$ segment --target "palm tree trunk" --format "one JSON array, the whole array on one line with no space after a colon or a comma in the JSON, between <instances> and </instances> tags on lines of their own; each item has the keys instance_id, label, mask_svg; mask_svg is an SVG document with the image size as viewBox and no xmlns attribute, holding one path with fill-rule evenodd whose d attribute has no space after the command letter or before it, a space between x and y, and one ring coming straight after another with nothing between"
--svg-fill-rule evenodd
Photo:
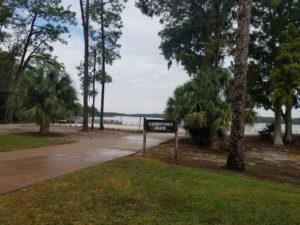
<instances>
[{"instance_id":1,"label":"palm tree trunk","mask_svg":"<svg viewBox=\"0 0 300 225\"><path fill-rule=\"evenodd\" d=\"M239 0L238 17L238 24L236 40L237 48L236 46L235 65L235 76L232 109L232 117L231 134L229 150L229 155L227 161L226 168L232 170L243 171L245 170L243 142L245 126L245 105L246 91L247 63L249 48L249 35L251 12L252 0Z\"/></svg>"},{"instance_id":2,"label":"palm tree trunk","mask_svg":"<svg viewBox=\"0 0 300 225\"><path fill-rule=\"evenodd\" d=\"M216 151L220 150L219 149L219 145L218 130L214 125L211 125L210 128L210 144L211 150Z\"/></svg>"},{"instance_id":3,"label":"palm tree trunk","mask_svg":"<svg viewBox=\"0 0 300 225\"><path fill-rule=\"evenodd\" d=\"M286 107L286 111L285 115L286 113L285 127L285 131L284 140L286 144L292 144L293 142L292 125L292 104L287 104L285 105Z\"/></svg>"},{"instance_id":4,"label":"palm tree trunk","mask_svg":"<svg viewBox=\"0 0 300 225\"><path fill-rule=\"evenodd\" d=\"M277 146L283 145L282 135L281 126L281 106L282 106L279 98L278 97L275 101L274 105L275 111L274 110L275 118L275 122L274 139L274 145Z\"/></svg>"},{"instance_id":5,"label":"palm tree trunk","mask_svg":"<svg viewBox=\"0 0 300 225\"><path fill-rule=\"evenodd\" d=\"M40 124L40 128L39 133L42 135L48 135L50 132L50 122L48 121L44 121Z\"/></svg>"},{"instance_id":6,"label":"palm tree trunk","mask_svg":"<svg viewBox=\"0 0 300 225\"><path fill-rule=\"evenodd\" d=\"M7 106L6 109L5 117L5 121L3 121L7 124L12 124L13 122L13 113L14 115L13 107L9 106Z\"/></svg>"}]
</instances>

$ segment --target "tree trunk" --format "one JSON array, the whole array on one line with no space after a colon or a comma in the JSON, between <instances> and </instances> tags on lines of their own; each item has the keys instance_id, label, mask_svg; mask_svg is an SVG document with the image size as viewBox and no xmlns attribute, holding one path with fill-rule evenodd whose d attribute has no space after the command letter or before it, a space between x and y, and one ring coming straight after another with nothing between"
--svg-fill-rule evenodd
<instances>
[{"instance_id":1,"label":"tree trunk","mask_svg":"<svg viewBox=\"0 0 300 225\"><path fill-rule=\"evenodd\" d=\"M93 79L93 97L92 112L92 120L91 129L94 130L94 126L95 114L95 99L96 95L95 90L96 74L96 66L97 54L95 49L94 56L94 64Z\"/></svg>"},{"instance_id":2,"label":"tree trunk","mask_svg":"<svg viewBox=\"0 0 300 225\"><path fill-rule=\"evenodd\" d=\"M43 121L40 125L40 127L39 134L44 135L48 135L50 132L50 122L48 121Z\"/></svg>"},{"instance_id":3,"label":"tree trunk","mask_svg":"<svg viewBox=\"0 0 300 225\"><path fill-rule=\"evenodd\" d=\"M104 20L104 4L103 0L101 0L102 7L101 16L101 30L102 48L102 83L101 100L101 107L100 124L100 130L104 130L104 108L105 90L105 78L106 74L105 67L106 62L105 45Z\"/></svg>"},{"instance_id":4,"label":"tree trunk","mask_svg":"<svg viewBox=\"0 0 300 225\"><path fill-rule=\"evenodd\" d=\"M29 48L31 39L33 34L34 28L35 23L37 19L37 14L35 14L31 22L31 25L29 33L27 37L27 39L25 43L24 49L23 49L21 58L20 63L18 67L18 69L16 73L16 80L18 80L23 72L25 71L27 64L26 66L24 65L25 59L27 55L28 49Z\"/></svg>"},{"instance_id":5,"label":"tree trunk","mask_svg":"<svg viewBox=\"0 0 300 225\"><path fill-rule=\"evenodd\" d=\"M285 115L286 113L285 127L285 131L284 140L286 144L292 144L293 142L292 124L292 104L287 104L285 105L286 107L286 111Z\"/></svg>"},{"instance_id":6,"label":"tree trunk","mask_svg":"<svg viewBox=\"0 0 300 225\"><path fill-rule=\"evenodd\" d=\"M10 103L12 102L16 85L17 85L16 76L13 71L15 69L12 67L9 72L10 76L9 77L9 82L8 86L9 88L8 97L6 103L5 121L4 122L8 124L12 124L14 121L13 122L14 116L14 104Z\"/></svg>"},{"instance_id":7,"label":"tree trunk","mask_svg":"<svg viewBox=\"0 0 300 225\"><path fill-rule=\"evenodd\" d=\"M274 110L275 117L275 121L274 138L274 145L277 146L283 145L282 133L281 128L281 106L282 106L279 98L278 97L275 101L274 105L275 111Z\"/></svg>"},{"instance_id":8,"label":"tree trunk","mask_svg":"<svg viewBox=\"0 0 300 225\"><path fill-rule=\"evenodd\" d=\"M102 84L101 97L101 108L100 123L100 130L104 130L104 106L105 90L105 83L103 80Z\"/></svg>"},{"instance_id":9,"label":"tree trunk","mask_svg":"<svg viewBox=\"0 0 300 225\"><path fill-rule=\"evenodd\" d=\"M239 0L238 16L237 20L238 24L236 40L235 70L235 76L233 94L232 112L231 137L230 136L229 155L227 161L226 168L232 170L243 171L245 170L243 142L245 126L245 102L247 87L246 88L247 83L246 79L247 75L247 63L249 48L249 35L251 12L252 0Z\"/></svg>"},{"instance_id":10,"label":"tree trunk","mask_svg":"<svg viewBox=\"0 0 300 225\"><path fill-rule=\"evenodd\" d=\"M81 13L82 17L82 22L84 33L84 45L85 49L84 54L84 67L83 92L83 131L88 131L89 127L88 126L88 102L89 82L89 73L88 69L89 51L89 6L89 0L86 0L86 3L84 7L83 2L83 0L80 0Z\"/></svg>"},{"instance_id":11,"label":"tree trunk","mask_svg":"<svg viewBox=\"0 0 300 225\"><path fill-rule=\"evenodd\" d=\"M7 106L5 116L5 123L8 124L12 124L13 122L13 113L14 115L13 108L11 106Z\"/></svg>"},{"instance_id":12,"label":"tree trunk","mask_svg":"<svg viewBox=\"0 0 300 225\"><path fill-rule=\"evenodd\" d=\"M218 129L213 125L211 125L210 128L210 144L211 150L216 151L220 150L219 149L219 144Z\"/></svg>"}]
</instances>

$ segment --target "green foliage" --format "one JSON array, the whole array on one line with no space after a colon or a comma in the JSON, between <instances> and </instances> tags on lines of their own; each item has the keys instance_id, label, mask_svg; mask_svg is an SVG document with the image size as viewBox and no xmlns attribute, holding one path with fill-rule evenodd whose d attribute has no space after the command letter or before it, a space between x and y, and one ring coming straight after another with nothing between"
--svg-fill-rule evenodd
<instances>
[{"instance_id":1,"label":"green foliage","mask_svg":"<svg viewBox=\"0 0 300 225\"><path fill-rule=\"evenodd\" d=\"M12 16L14 9L13 5L12 4L12 0L1 0L0 3L0 43L4 41L4 40L7 36L7 32L4 31L4 29L7 25L9 22L9 20Z\"/></svg>"},{"instance_id":2,"label":"green foliage","mask_svg":"<svg viewBox=\"0 0 300 225\"><path fill-rule=\"evenodd\" d=\"M267 124L265 128L260 131L259 130L259 134L263 140L268 141L272 141L275 128L275 124L274 122L271 124Z\"/></svg>"},{"instance_id":3,"label":"green foliage","mask_svg":"<svg viewBox=\"0 0 300 225\"><path fill-rule=\"evenodd\" d=\"M67 111L71 111L75 105L76 97L75 89L72 86L71 78L66 74L62 68L58 68L44 65L43 66L29 70L19 83L16 93L17 101L21 109L20 116L26 119L36 121L40 126L41 132L48 132L50 122L55 118L66 114ZM42 130L46 128L46 131Z\"/></svg>"},{"instance_id":4,"label":"green foliage","mask_svg":"<svg viewBox=\"0 0 300 225\"><path fill-rule=\"evenodd\" d=\"M294 96L300 86L300 29L298 29L292 25L287 28L287 31L282 32L281 38L282 42L279 47L278 54L276 58L276 67L271 70L271 79L273 83L272 98L280 98L283 103L291 105L294 103Z\"/></svg>"},{"instance_id":5,"label":"green foliage","mask_svg":"<svg viewBox=\"0 0 300 225\"><path fill-rule=\"evenodd\" d=\"M116 225L127 224L168 225L209 225L216 224L245 225L247 224L256 225L269 224L267 225L299 224L300 218L299 210L300 192L299 187L287 184L276 183L264 180L260 180L221 171L214 172L172 165L145 159L138 159L126 158L107 163L78 172L38 184L15 193L0 197L0 223L7 225L32 224L53 224L57 225L76 224Z\"/></svg>"},{"instance_id":6,"label":"green foliage","mask_svg":"<svg viewBox=\"0 0 300 225\"><path fill-rule=\"evenodd\" d=\"M24 72L30 62L33 64L38 60L49 59L49 53L52 52L53 48L51 44L58 41L65 44L66 42L63 36L69 32L67 25L71 24L75 24L75 13L70 10L70 6L64 7L61 0L20 0L14 2L15 6L15 12L13 15L12 21L8 27L15 38L10 40L7 44L14 46L18 46L19 50L18 55L20 58L19 68L17 72L17 79L23 71Z\"/></svg>"},{"instance_id":7,"label":"green foliage","mask_svg":"<svg viewBox=\"0 0 300 225\"><path fill-rule=\"evenodd\" d=\"M281 43L285 42L285 38L282 34L287 31L287 28L291 26L299 30L300 26L299 22L300 20L300 2L292 0L272 0L264 1L256 0L253 1L252 18L252 25L254 29L252 29L250 40L250 60L248 80L248 86L250 86L249 92L252 98L259 107L263 107L266 109L274 109L272 101L270 97L273 90L273 81L271 78L271 70L278 65L278 59L276 59L282 50L278 49Z\"/></svg>"},{"instance_id":8,"label":"green foliage","mask_svg":"<svg viewBox=\"0 0 300 225\"><path fill-rule=\"evenodd\" d=\"M0 51L0 122L4 122L5 118L6 108L9 95L10 91L10 84L13 79L16 69L16 62L15 58L12 54L8 52L4 52Z\"/></svg>"},{"instance_id":9,"label":"green foliage","mask_svg":"<svg viewBox=\"0 0 300 225\"><path fill-rule=\"evenodd\" d=\"M175 90L174 97L169 100L165 113L168 119L174 119L179 122L184 121L186 127L195 139L198 139L197 134L204 134L203 129L209 128L210 138L212 138L212 135L217 135L218 128L228 128L231 117L230 96L230 90L232 78L230 73L224 69L213 69L205 71L201 71L190 81Z\"/></svg>"},{"instance_id":10,"label":"green foliage","mask_svg":"<svg viewBox=\"0 0 300 225\"><path fill-rule=\"evenodd\" d=\"M145 0L138 0L136 4L139 9L146 15L151 17L156 16L160 17L160 22L164 25L164 29L159 34L163 40L160 47L170 67L174 61L181 63L189 74L196 74L199 69L210 67L217 67L222 65L225 55L230 52L233 38L233 22L235 18L234 9L236 1L230 0L220 0L212 1L208 0L200 1L182 1L160 0L149 1Z\"/></svg>"},{"instance_id":11,"label":"green foliage","mask_svg":"<svg viewBox=\"0 0 300 225\"><path fill-rule=\"evenodd\" d=\"M118 41L122 34L123 23L122 21L121 14L126 5L124 5L128 0L113 0L109 1L101 0L96 0L91 2L90 9L91 17L91 21L95 22L99 26L93 26L91 31L92 35L92 44L93 48L97 51L98 58L98 62L101 63L103 59L103 52L105 55L105 64L111 65L115 60L120 58L119 52L118 52L121 46ZM101 29L103 24L103 30Z\"/></svg>"},{"instance_id":12,"label":"green foliage","mask_svg":"<svg viewBox=\"0 0 300 225\"><path fill-rule=\"evenodd\" d=\"M71 143L71 141L55 138L44 137L28 134L0 134L0 152L9 151L21 150L25 149L42 147L46 146L59 145Z\"/></svg>"}]
</instances>

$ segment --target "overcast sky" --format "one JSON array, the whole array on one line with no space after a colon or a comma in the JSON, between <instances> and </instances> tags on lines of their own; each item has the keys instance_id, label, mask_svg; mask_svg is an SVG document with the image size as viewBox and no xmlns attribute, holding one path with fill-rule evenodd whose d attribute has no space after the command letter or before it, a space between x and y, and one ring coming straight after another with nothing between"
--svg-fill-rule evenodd
<instances>
[{"instance_id":1,"label":"overcast sky","mask_svg":"<svg viewBox=\"0 0 300 225\"><path fill-rule=\"evenodd\" d=\"M122 16L124 25L123 34L120 40L122 47L120 51L121 59L115 61L113 65L108 67L107 72L113 77L113 83L107 84L106 88L105 109L106 112L145 113L163 113L168 97L172 96L174 89L189 79L189 77L183 69L174 65L169 71L166 62L161 54L159 49L160 39L157 34L162 28L158 21L144 16L134 5L134 1L130 0L127 4ZM58 56L58 59L65 64L67 71L71 76L79 93L81 92L79 79L77 73L76 66L82 61L84 52L83 43L83 38L79 8L79 1L69 0L63 0L64 4L68 5L72 5L72 9L77 12L78 26L71 29L71 38L68 39L68 45L54 44L55 48L54 55ZM100 109L100 94L96 102L96 107ZM81 102L83 97L79 95ZM98 90L100 90L100 85L98 84Z\"/></svg>"},{"instance_id":2,"label":"overcast sky","mask_svg":"<svg viewBox=\"0 0 300 225\"><path fill-rule=\"evenodd\" d=\"M142 14L134 5L134 0L129 0L122 15L124 25L123 34L120 40L122 47L120 51L122 59L116 60L113 65L108 67L107 72L113 79L113 83L106 85L105 110L107 112L144 113L163 113L168 98L173 95L174 88L190 79L187 73L183 70L181 66L174 65L169 71L167 68L167 64L159 49L160 40L158 33L162 28L157 19L151 19ZM71 76L79 94L80 102L82 101L79 78L78 77L76 67L83 59L84 52L83 41L83 33L81 23L79 7L79 0L63 0L64 5L72 5L72 9L77 13L78 26L70 28L71 36L68 40L68 45L63 45L58 43L54 44L54 53L60 61L64 63L67 71ZM266 112L258 109L259 115L266 116L273 116L273 112ZM96 107L100 109L100 94L96 100ZM300 117L300 110L294 110L294 116ZM100 84L96 85L100 91Z\"/></svg>"}]
</instances>

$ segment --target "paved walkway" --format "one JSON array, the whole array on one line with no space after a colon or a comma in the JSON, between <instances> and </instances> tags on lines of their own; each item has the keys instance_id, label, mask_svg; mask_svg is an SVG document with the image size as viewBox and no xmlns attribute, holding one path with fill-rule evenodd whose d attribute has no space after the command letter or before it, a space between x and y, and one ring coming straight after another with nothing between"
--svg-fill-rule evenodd
<instances>
[{"instance_id":1,"label":"paved walkway","mask_svg":"<svg viewBox=\"0 0 300 225\"><path fill-rule=\"evenodd\" d=\"M67 145L55 146L23 150L0 153L0 195L20 189L48 179L72 172L94 165L121 157L128 156L137 152L142 148L142 135L138 134L129 134L124 136L104 138L102 140L100 135L98 141L93 141L81 142ZM167 135L161 135L153 134L147 137L147 147L155 146L171 138L173 136Z\"/></svg>"}]
</instances>

